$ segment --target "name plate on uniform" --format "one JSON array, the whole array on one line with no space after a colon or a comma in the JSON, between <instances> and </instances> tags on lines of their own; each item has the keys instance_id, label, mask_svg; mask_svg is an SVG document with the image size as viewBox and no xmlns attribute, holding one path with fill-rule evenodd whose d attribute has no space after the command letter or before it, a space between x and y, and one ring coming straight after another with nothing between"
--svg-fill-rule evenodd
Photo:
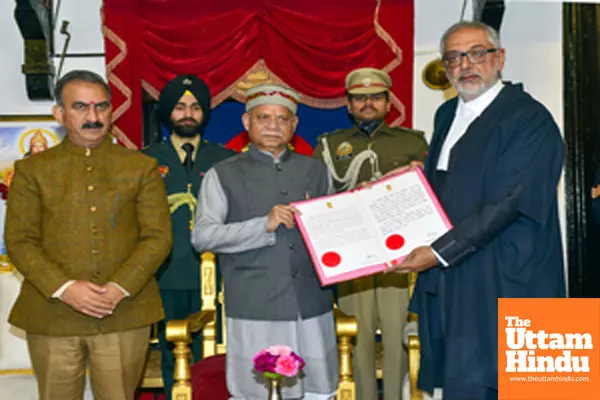
<instances>
[{"instance_id":1,"label":"name plate on uniform","mask_svg":"<svg viewBox=\"0 0 600 400\"><path fill-rule=\"evenodd\" d=\"M298 228L305 242L322 285L325 286L381 272L402 261L414 248L430 244L453 227L430 186L421 169L415 169L377 181L368 188L292 203L302 214L295 217Z\"/></svg>"}]
</instances>

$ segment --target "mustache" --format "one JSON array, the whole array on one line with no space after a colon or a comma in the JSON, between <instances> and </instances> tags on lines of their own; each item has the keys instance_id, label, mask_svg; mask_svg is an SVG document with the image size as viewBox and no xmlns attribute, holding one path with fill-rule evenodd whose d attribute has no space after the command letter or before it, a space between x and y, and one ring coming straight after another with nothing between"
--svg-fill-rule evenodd
<instances>
[{"instance_id":1,"label":"mustache","mask_svg":"<svg viewBox=\"0 0 600 400\"><path fill-rule=\"evenodd\" d=\"M282 137L284 133L282 129L277 128L273 129L270 129L266 128L261 131L260 134L264 136L277 136Z\"/></svg>"},{"instance_id":2,"label":"mustache","mask_svg":"<svg viewBox=\"0 0 600 400\"><path fill-rule=\"evenodd\" d=\"M82 125L82 129L96 129L103 128L104 126L104 124L102 122L98 121L94 122L89 122L85 123Z\"/></svg>"},{"instance_id":3,"label":"mustache","mask_svg":"<svg viewBox=\"0 0 600 400\"><path fill-rule=\"evenodd\" d=\"M460 81L464 80L467 76L474 76L481 79L483 77L478 73L470 71L464 71L463 73L462 71L458 77L459 82Z\"/></svg>"},{"instance_id":4,"label":"mustache","mask_svg":"<svg viewBox=\"0 0 600 400\"><path fill-rule=\"evenodd\" d=\"M363 107L360 110L360 112L363 112L367 110L377 111L374 107L367 105Z\"/></svg>"}]
</instances>

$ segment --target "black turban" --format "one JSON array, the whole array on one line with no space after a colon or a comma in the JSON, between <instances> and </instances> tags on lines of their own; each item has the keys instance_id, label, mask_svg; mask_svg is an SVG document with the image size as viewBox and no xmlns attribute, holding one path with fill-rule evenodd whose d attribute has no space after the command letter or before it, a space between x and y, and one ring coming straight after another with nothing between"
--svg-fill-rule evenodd
<instances>
[{"instance_id":1,"label":"black turban","mask_svg":"<svg viewBox=\"0 0 600 400\"><path fill-rule=\"evenodd\" d=\"M198 133L202 133L203 129L209 118L211 97L210 92L206 84L199 78L193 75L179 75L165 85L159 96L158 101L159 115L162 123L171 131L173 130L173 125L171 121L171 114L175 106L183 95L187 89L192 93L199 103L203 111L203 119L198 129Z\"/></svg>"}]
</instances>

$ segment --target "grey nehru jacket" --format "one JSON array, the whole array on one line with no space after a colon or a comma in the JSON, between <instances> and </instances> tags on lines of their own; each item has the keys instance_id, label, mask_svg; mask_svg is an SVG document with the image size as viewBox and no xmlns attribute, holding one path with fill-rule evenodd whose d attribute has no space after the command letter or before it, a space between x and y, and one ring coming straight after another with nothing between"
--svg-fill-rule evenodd
<instances>
[{"instance_id":1,"label":"grey nehru jacket","mask_svg":"<svg viewBox=\"0 0 600 400\"><path fill-rule=\"evenodd\" d=\"M212 251L218 254L219 267L225 283L225 300L227 317L232 318L271 321L296 321L299 316L304 319L321 315L332 310L332 293L330 289L321 287L302 238L297 229L287 229L282 225L273 233L267 232L267 216L274 206L304 199L308 196L312 198L329 194L331 185L326 166L318 160L286 150L278 159L251 146L249 151L220 162L207 172L199 193L195 224L192 234L192 243L198 251Z\"/></svg>"}]
</instances>

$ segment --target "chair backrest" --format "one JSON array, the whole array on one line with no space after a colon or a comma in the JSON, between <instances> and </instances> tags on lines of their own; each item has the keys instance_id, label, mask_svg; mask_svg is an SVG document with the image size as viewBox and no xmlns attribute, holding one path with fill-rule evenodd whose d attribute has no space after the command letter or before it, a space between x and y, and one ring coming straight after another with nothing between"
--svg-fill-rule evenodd
<instances>
[{"instance_id":1,"label":"chair backrest","mask_svg":"<svg viewBox=\"0 0 600 400\"><path fill-rule=\"evenodd\" d=\"M209 333L207 338L206 331L203 339L203 357L218 354L226 354L226 322L224 288L224 283L222 278L219 280L217 271L215 254L211 252L204 252L201 256L201 263L200 267L202 279L201 280L201 311L214 311L217 317L213 327L208 326ZM210 329L214 329L214 339L210 337L212 330Z\"/></svg>"}]
</instances>

